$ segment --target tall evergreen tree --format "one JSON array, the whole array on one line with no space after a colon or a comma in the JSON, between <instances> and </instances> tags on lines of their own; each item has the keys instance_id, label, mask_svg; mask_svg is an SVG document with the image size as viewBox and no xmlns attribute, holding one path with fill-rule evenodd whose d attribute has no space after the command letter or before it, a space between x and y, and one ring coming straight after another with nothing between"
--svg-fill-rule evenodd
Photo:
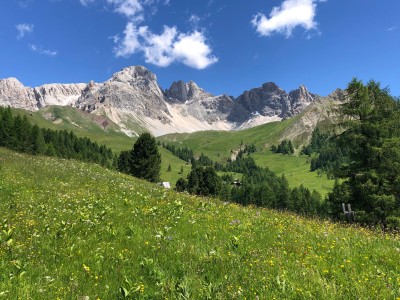
<instances>
[{"instance_id":1,"label":"tall evergreen tree","mask_svg":"<svg viewBox=\"0 0 400 300\"><path fill-rule=\"evenodd\" d=\"M338 204L346 199L351 203L360 221L368 223L379 223L386 226L389 216L391 219L400 217L400 197L398 185L400 181L400 169L394 167L400 165L400 155L398 150L400 135L400 129L399 125L400 111L398 103L390 95L387 89L382 89L378 83L371 81L365 85L360 81L354 79L349 85L347 89L349 101L341 106L341 111L343 119L342 125L345 131L338 138L339 145L346 145L349 149L349 163L343 165L337 170L336 175L344 180L340 186L336 184L334 190L329 196L328 201L334 215L340 215L341 208Z\"/></svg>"},{"instance_id":2,"label":"tall evergreen tree","mask_svg":"<svg viewBox=\"0 0 400 300\"><path fill-rule=\"evenodd\" d=\"M151 182L155 182L159 181L160 177L161 163L161 155L159 154L156 141L153 136L149 133L142 133L139 137L135 143L130 153L129 163L130 169L130 174L136 177L141 178L147 180Z\"/></svg>"}]
</instances>

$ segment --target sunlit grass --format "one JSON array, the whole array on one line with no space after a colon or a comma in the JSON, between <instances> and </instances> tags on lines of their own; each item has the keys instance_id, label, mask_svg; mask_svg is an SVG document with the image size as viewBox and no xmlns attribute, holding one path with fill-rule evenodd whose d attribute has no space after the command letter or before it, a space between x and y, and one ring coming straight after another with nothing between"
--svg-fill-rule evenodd
<instances>
[{"instance_id":1,"label":"sunlit grass","mask_svg":"<svg viewBox=\"0 0 400 300\"><path fill-rule=\"evenodd\" d=\"M332 190L335 181L328 179L325 173L320 174L316 171L310 173L310 166L309 157L304 155L286 155L273 153L268 150L252 154L252 156L258 166L267 167L278 175L284 174L292 188L300 186L301 184L311 190L316 190L324 197L328 192Z\"/></svg>"},{"instance_id":2,"label":"sunlit grass","mask_svg":"<svg viewBox=\"0 0 400 300\"><path fill-rule=\"evenodd\" d=\"M27 156L0 149L0 299L88 299L158 299L388 299L400 298L400 237L328 222L303 218L293 214L237 205L176 193L146 182L93 165L52 158Z\"/></svg>"}]
</instances>

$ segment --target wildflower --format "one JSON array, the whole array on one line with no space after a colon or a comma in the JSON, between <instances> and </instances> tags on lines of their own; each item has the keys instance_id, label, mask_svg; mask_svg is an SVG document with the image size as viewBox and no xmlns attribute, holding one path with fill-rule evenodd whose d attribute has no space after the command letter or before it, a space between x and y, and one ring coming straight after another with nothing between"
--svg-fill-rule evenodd
<instances>
[{"instance_id":1,"label":"wildflower","mask_svg":"<svg viewBox=\"0 0 400 300\"><path fill-rule=\"evenodd\" d=\"M84 264L83 263L83 267L86 273L87 271L87 274L90 270L90 267Z\"/></svg>"}]
</instances>

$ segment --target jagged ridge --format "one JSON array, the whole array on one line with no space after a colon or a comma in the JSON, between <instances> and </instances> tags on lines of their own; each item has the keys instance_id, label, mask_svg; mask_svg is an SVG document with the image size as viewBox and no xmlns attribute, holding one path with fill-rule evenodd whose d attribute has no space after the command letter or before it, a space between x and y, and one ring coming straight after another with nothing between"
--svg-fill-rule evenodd
<instances>
[{"instance_id":1,"label":"jagged ridge","mask_svg":"<svg viewBox=\"0 0 400 300\"><path fill-rule=\"evenodd\" d=\"M203 90L193 81L186 83L182 81L174 82L167 90L162 90L158 84L156 75L144 67L140 66L131 66L123 69L115 74L108 80L103 83L96 83L92 81L87 84L48 84L34 88L26 87L15 78L11 78L0 80L0 105L26 109L32 111L51 105L72 106L99 115L104 115L120 125L121 129L128 134L137 134L137 127L151 131L155 136L175 132L192 132L202 130L230 130L247 128L272 121L276 121L292 117L301 112L321 97L311 93L303 86L287 94L274 83L270 82L264 84L260 87L246 91L236 99L227 95L216 96ZM136 129L132 130L133 123Z\"/></svg>"}]
</instances>

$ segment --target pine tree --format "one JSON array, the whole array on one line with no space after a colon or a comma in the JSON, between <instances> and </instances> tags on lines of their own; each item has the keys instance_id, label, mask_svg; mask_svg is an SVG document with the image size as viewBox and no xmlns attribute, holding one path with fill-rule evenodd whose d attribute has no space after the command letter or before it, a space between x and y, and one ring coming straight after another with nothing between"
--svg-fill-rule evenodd
<instances>
[{"instance_id":1,"label":"pine tree","mask_svg":"<svg viewBox=\"0 0 400 300\"><path fill-rule=\"evenodd\" d=\"M42 130L36 125L35 124L32 128L31 132L32 146L32 153L35 154L44 154L46 151L46 144L44 139Z\"/></svg>"},{"instance_id":2,"label":"pine tree","mask_svg":"<svg viewBox=\"0 0 400 300\"><path fill-rule=\"evenodd\" d=\"M399 217L400 196L398 184L400 183L400 154L398 150L400 137L399 121L400 117L400 108L398 104L389 94L387 89L381 89L378 83L371 81L366 85L355 79L349 85L347 89L349 101L341 106L341 113L343 118L342 127L346 129L338 138L339 145L348 145L350 162L341 166L335 173L339 177L345 179L341 185L336 184L328 199L329 204L332 208L332 212L341 210L337 205L343 202L351 204L356 213L356 218L362 222L379 223L385 226L388 221L388 217Z\"/></svg>"},{"instance_id":3,"label":"pine tree","mask_svg":"<svg viewBox=\"0 0 400 300\"><path fill-rule=\"evenodd\" d=\"M136 177L141 178L147 180L151 182L155 182L159 181L160 176L161 162L161 156L158 151L156 141L153 136L149 132L141 134L130 152L129 163L130 174Z\"/></svg>"}]
</instances>

